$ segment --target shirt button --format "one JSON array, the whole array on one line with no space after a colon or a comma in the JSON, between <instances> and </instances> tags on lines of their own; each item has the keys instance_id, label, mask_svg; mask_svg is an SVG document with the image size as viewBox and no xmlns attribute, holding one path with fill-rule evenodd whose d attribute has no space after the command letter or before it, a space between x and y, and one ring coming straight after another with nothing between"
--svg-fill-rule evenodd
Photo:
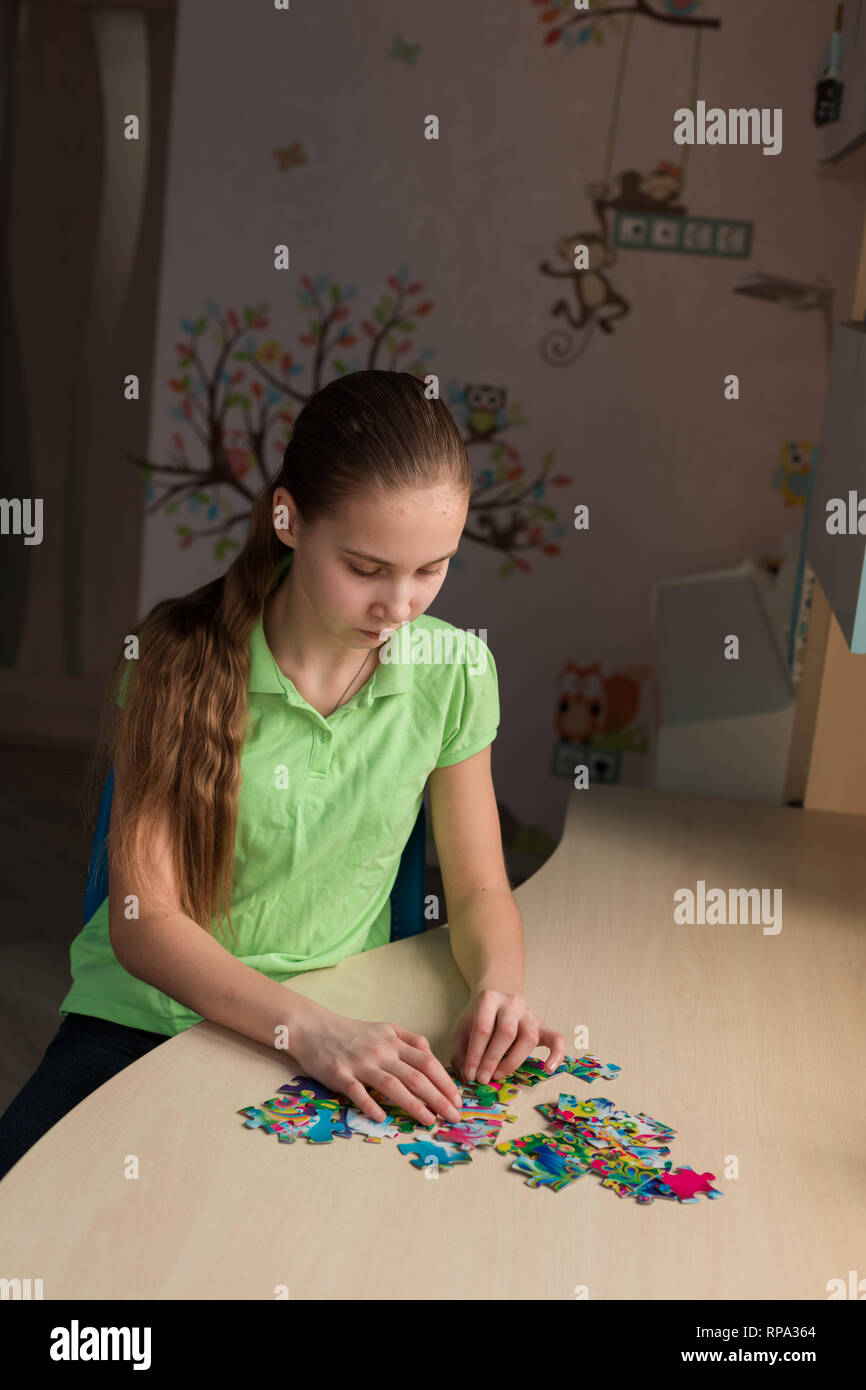
<instances>
[{"instance_id":1,"label":"shirt button","mask_svg":"<svg viewBox=\"0 0 866 1390\"><path fill-rule=\"evenodd\" d=\"M327 741L330 736L327 731L320 731L318 737L319 737L319 741L323 743Z\"/></svg>"}]
</instances>

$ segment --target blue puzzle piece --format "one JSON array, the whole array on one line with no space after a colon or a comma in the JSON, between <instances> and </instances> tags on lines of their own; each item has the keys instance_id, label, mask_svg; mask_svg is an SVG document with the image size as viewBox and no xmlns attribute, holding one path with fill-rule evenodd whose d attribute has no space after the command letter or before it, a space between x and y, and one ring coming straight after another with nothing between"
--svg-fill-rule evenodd
<instances>
[{"instance_id":1,"label":"blue puzzle piece","mask_svg":"<svg viewBox=\"0 0 866 1390\"><path fill-rule=\"evenodd\" d=\"M269 1133L273 1132L272 1126L273 1122L271 1118L265 1115L264 1111L258 1107L247 1107L237 1112L237 1113L246 1117L244 1123L246 1127L251 1129L260 1128L264 1131Z\"/></svg>"},{"instance_id":2,"label":"blue puzzle piece","mask_svg":"<svg viewBox=\"0 0 866 1390\"><path fill-rule=\"evenodd\" d=\"M303 1130L303 1137L313 1144L332 1142L335 1133L345 1137L351 1137L351 1131L341 1117L339 1112L328 1110L317 1110L315 1121Z\"/></svg>"},{"instance_id":3,"label":"blue puzzle piece","mask_svg":"<svg viewBox=\"0 0 866 1390\"><path fill-rule=\"evenodd\" d=\"M412 1153L417 1156L411 1160L413 1166L419 1169L432 1166L445 1167L471 1161L470 1154L451 1145L445 1146L427 1141L418 1141L411 1143L399 1144L398 1149L405 1154Z\"/></svg>"}]
</instances>

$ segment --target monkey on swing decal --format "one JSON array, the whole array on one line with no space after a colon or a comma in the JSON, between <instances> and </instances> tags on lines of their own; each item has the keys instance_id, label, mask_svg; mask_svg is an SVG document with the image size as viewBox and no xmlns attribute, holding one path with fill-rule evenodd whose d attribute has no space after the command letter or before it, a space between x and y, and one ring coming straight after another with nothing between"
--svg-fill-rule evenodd
<instances>
[{"instance_id":1,"label":"monkey on swing decal","mask_svg":"<svg viewBox=\"0 0 866 1390\"><path fill-rule=\"evenodd\" d=\"M555 282L556 293L548 308L557 325L546 333L540 345L541 357L551 365L566 366L583 356L597 332L611 337L633 310L624 289L619 249L747 258L751 252L752 224L741 219L690 217L683 197L690 148L676 151L676 158L661 157L647 173L631 166L613 176L614 151L635 18L692 32L690 102L693 107L698 89L702 35L706 29L720 29L720 20L698 14L703 0L662 0L657 6L638 0L630 9L609 0L588 0L582 5L564 0L544 8L539 18L548 26L544 44L572 48L593 42L603 46L606 32L622 37L611 102L603 177L586 183L584 190L593 211L578 218L578 229L554 236L553 255L540 261L537 271Z\"/></svg>"}]
</instances>

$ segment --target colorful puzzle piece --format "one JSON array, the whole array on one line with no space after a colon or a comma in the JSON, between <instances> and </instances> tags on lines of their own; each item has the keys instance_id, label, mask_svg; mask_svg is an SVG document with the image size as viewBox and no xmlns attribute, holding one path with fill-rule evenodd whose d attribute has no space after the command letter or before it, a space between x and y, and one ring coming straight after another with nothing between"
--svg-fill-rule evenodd
<instances>
[{"instance_id":1,"label":"colorful puzzle piece","mask_svg":"<svg viewBox=\"0 0 866 1390\"><path fill-rule=\"evenodd\" d=\"M389 1120L377 1121L366 1115L353 1107L347 1107L346 1122L352 1132L362 1134L366 1142L372 1142L381 1143L383 1139L397 1137L401 1132L398 1126Z\"/></svg>"},{"instance_id":2,"label":"colorful puzzle piece","mask_svg":"<svg viewBox=\"0 0 866 1390\"><path fill-rule=\"evenodd\" d=\"M343 1100L339 1095L312 1078L301 1076L296 1076L291 1084L285 1083L277 1089L290 1097L313 1104L317 1107L338 1108Z\"/></svg>"},{"instance_id":3,"label":"colorful puzzle piece","mask_svg":"<svg viewBox=\"0 0 866 1390\"><path fill-rule=\"evenodd\" d=\"M483 1103L507 1105L511 1101L517 1098L519 1092L518 1087L506 1079L498 1082L491 1080L486 1083L463 1081L456 1070L449 1066L445 1069L461 1091L464 1101L470 1097L479 1099Z\"/></svg>"},{"instance_id":4,"label":"colorful puzzle piece","mask_svg":"<svg viewBox=\"0 0 866 1390\"><path fill-rule=\"evenodd\" d=\"M586 1166L578 1162L573 1152L567 1147L559 1146L549 1140L533 1147L531 1151L519 1154L512 1160L511 1168L526 1176L526 1185L536 1188L544 1186L557 1191L575 1181L587 1171Z\"/></svg>"},{"instance_id":5,"label":"colorful puzzle piece","mask_svg":"<svg viewBox=\"0 0 866 1390\"><path fill-rule=\"evenodd\" d=\"M433 1136L434 1140L452 1143L466 1149L490 1145L494 1143L500 1131L500 1127L483 1120L463 1120L459 1123L437 1129Z\"/></svg>"}]
</instances>

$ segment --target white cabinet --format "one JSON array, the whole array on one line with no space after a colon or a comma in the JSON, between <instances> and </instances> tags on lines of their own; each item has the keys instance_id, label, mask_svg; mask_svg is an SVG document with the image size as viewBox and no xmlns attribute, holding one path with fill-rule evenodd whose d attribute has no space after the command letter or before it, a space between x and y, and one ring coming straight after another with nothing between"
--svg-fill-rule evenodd
<instances>
[{"instance_id":1,"label":"white cabinet","mask_svg":"<svg viewBox=\"0 0 866 1390\"><path fill-rule=\"evenodd\" d=\"M775 804L783 803L796 694L784 655L784 630L778 631L765 597L764 578L750 561L729 570L677 577L654 585L651 607L653 661L659 682L659 718L653 742L651 785L666 792ZM725 659L725 638L736 633L741 649L739 659Z\"/></svg>"}]
</instances>

